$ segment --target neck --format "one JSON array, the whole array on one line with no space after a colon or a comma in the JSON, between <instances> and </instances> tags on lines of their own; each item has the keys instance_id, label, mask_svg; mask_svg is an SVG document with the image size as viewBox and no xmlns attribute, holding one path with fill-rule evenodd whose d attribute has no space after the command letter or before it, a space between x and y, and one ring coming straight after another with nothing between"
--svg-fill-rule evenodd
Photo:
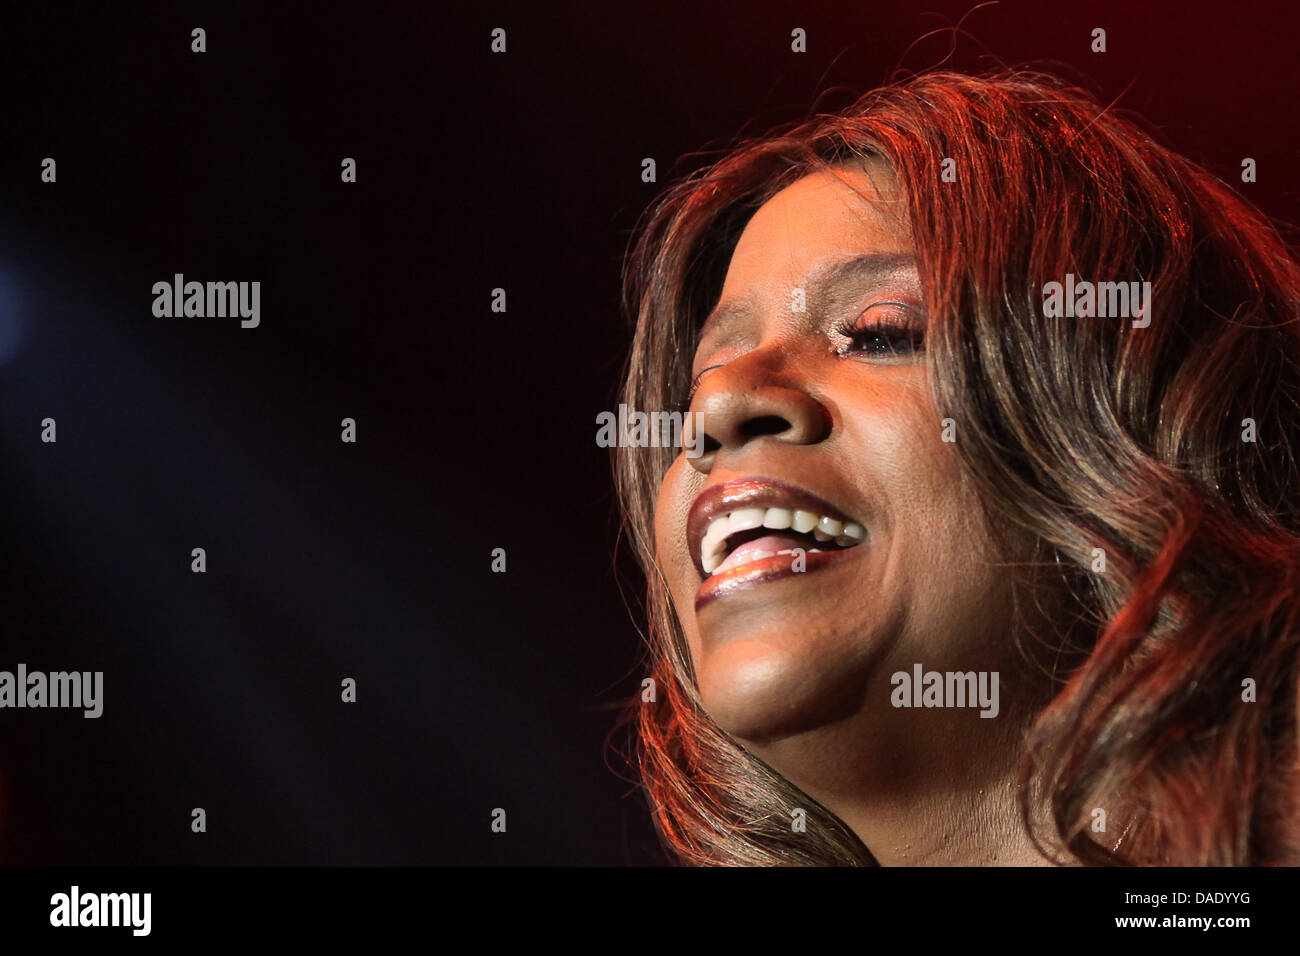
<instances>
[{"instance_id":1,"label":"neck","mask_svg":"<svg viewBox=\"0 0 1300 956\"><path fill-rule=\"evenodd\" d=\"M864 801L836 811L883 866L1046 866L1052 863L1034 846L1022 821L1019 803L1019 786L1011 773L985 782L983 786L943 793L933 792L917 795L906 801Z\"/></svg>"},{"instance_id":2,"label":"neck","mask_svg":"<svg viewBox=\"0 0 1300 956\"><path fill-rule=\"evenodd\" d=\"M882 865L1052 865L1052 861L1034 846L1021 815L1017 769L1030 716L1008 714L986 722L967 713L933 710L910 712L904 727L886 726L892 714L859 715L834 728L747 745L753 752L850 827ZM905 738L910 746L897 746Z\"/></svg>"}]
</instances>

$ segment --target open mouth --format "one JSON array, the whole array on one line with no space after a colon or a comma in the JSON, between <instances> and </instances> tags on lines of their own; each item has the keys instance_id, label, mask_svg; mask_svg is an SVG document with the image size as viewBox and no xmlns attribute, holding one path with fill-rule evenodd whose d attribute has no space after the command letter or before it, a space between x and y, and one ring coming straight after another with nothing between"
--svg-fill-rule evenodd
<instances>
[{"instance_id":1,"label":"open mouth","mask_svg":"<svg viewBox=\"0 0 1300 956\"><path fill-rule=\"evenodd\" d=\"M866 529L859 523L804 510L779 507L751 507L717 515L710 520L700 546L700 565L706 577L726 572L750 563L779 555L794 554L797 548L806 553L843 550L857 546L866 540Z\"/></svg>"}]
</instances>

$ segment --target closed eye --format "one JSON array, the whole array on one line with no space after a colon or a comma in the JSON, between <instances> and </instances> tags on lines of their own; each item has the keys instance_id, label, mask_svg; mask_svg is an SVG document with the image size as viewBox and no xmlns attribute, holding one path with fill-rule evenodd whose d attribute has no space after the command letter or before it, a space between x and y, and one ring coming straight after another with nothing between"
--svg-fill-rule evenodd
<instances>
[{"instance_id":1,"label":"closed eye","mask_svg":"<svg viewBox=\"0 0 1300 956\"><path fill-rule=\"evenodd\" d=\"M911 358L923 352L925 335L924 324L915 308L896 302L882 302L873 304L855 320L838 325L834 331L847 341L835 354L845 357L862 357L880 360L898 360Z\"/></svg>"},{"instance_id":2,"label":"closed eye","mask_svg":"<svg viewBox=\"0 0 1300 956\"><path fill-rule=\"evenodd\" d=\"M679 410L684 413L689 410L691 404L700 386L703 376L709 371L721 367L720 363L704 368L694 379L690 386L688 393Z\"/></svg>"}]
</instances>

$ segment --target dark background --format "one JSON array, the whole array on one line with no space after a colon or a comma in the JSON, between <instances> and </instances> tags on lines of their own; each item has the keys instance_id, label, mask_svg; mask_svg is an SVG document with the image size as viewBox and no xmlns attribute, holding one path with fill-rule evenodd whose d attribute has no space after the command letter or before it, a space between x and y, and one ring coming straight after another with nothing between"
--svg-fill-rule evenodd
<instances>
[{"instance_id":1,"label":"dark background","mask_svg":"<svg viewBox=\"0 0 1300 956\"><path fill-rule=\"evenodd\" d=\"M619 702L637 690L639 638L616 585L640 588L625 560L615 572L615 518L607 452L594 444L596 413L616 407L617 375L630 334L618 311L619 263L638 214L671 177L704 163L702 152L810 112L841 107L901 67L955 66L1027 65L1056 71L1148 118L1159 140L1204 164L1277 218L1296 222L1295 26L1288 4L999 3L678 3L645 4L232 4L33 5L0 13L0 535L0 669L104 670L104 716L88 721L77 711L0 710L0 862L23 864L644 864L660 862L644 805L606 744ZM262 326L241 330L237 319L155 319L151 285L178 272L197 280L262 282ZM1242 157L1258 160L1259 183L1240 184ZM342 417L358 420L358 444L339 442ZM190 573L191 548L207 548L208 573ZM507 808L508 833L490 833L491 808ZM58 444L39 442L43 417L58 420ZM807 29L809 53L789 52L792 28ZM358 160L358 183L340 183L342 157ZM657 158L659 184L640 182L644 156ZM340 703L340 680L357 679L358 703ZM507 28L508 53L489 52L494 26ZM1094 26L1107 28L1108 53L1089 52ZM508 573L490 573L492 548L508 550ZM57 159L58 184L39 181L43 157ZM208 53L189 52L194 26L206 28ZM206 808L208 832L190 832L191 808ZM490 312L490 290L507 289L508 312Z\"/></svg>"}]
</instances>

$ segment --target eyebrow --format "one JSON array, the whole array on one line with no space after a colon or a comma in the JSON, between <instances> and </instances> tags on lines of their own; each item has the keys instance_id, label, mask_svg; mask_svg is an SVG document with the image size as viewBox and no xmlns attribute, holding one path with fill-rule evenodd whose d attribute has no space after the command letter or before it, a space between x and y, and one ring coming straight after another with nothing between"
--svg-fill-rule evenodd
<instances>
[{"instance_id":1,"label":"eyebrow","mask_svg":"<svg viewBox=\"0 0 1300 956\"><path fill-rule=\"evenodd\" d=\"M831 293L851 280L858 286L871 286L897 273L916 270L916 259L913 253L879 252L855 255L821 262L806 276L803 286L807 300L819 302L831 298ZM717 304L700 327L697 339L701 339L710 328L737 314L746 314L753 310L752 296L747 295L739 298L732 298Z\"/></svg>"}]
</instances>

